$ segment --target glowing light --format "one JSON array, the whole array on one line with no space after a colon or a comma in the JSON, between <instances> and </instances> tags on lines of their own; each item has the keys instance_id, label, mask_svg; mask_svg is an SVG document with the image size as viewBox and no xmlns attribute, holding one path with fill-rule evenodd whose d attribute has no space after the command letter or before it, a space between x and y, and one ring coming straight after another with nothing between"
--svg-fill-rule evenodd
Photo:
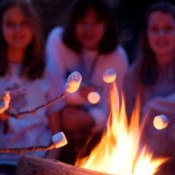
<instances>
[{"instance_id":1,"label":"glowing light","mask_svg":"<svg viewBox=\"0 0 175 175\"><path fill-rule=\"evenodd\" d=\"M56 134L52 136L52 142L54 143L55 147L55 148L59 148L67 144L67 140L63 132L58 132L60 133L56 133Z\"/></svg>"},{"instance_id":2,"label":"glowing light","mask_svg":"<svg viewBox=\"0 0 175 175\"><path fill-rule=\"evenodd\" d=\"M99 93L97 92L93 92L95 91L89 93L87 99L88 97L88 101L92 104L96 104L100 101L100 97L101 98Z\"/></svg>"}]
</instances>

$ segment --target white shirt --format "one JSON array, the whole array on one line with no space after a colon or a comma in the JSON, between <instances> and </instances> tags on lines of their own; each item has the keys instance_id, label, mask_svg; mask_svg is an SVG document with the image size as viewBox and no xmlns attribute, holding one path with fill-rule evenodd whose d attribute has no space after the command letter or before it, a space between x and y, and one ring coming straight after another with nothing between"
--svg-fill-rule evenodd
<instances>
[{"instance_id":1,"label":"white shirt","mask_svg":"<svg viewBox=\"0 0 175 175\"><path fill-rule=\"evenodd\" d=\"M128 68L128 62L127 55L124 49L120 45L112 52L108 54L99 54L97 63L96 64L91 77L87 77L91 69L92 64L96 58L97 51L84 50L84 52L81 56L70 49L64 44L61 37L63 29L59 27L55 27L50 33L48 37L46 48L46 53L48 61L48 64L56 65L60 71L62 76L65 77L67 76L67 72L79 71L82 73L84 82L89 82L99 89L100 89L99 94L100 92L101 99L99 104L90 108L90 112L92 115L97 125L93 128L97 131L103 129L106 124L107 115L108 115L107 109L108 103L108 84L104 83L102 78L103 74L106 69L111 68L115 69L117 73L117 79L116 83L118 88L121 89L122 83L123 78ZM67 103L84 103L82 99L77 92L69 96L69 99L67 99Z\"/></svg>"},{"instance_id":2,"label":"white shirt","mask_svg":"<svg viewBox=\"0 0 175 175\"><path fill-rule=\"evenodd\" d=\"M11 98L10 105L8 111L15 113L21 112L22 111L26 111L34 109L39 106L44 104L58 96L62 93L61 87L63 87L63 82L61 82L52 70L47 69L44 74L42 78L34 80L35 81L30 81L24 77L23 78L19 77L19 73L21 65L19 64L10 64L10 68L8 73L4 77L0 77L0 94L2 94L6 91L15 91L11 94ZM11 148L21 148L39 146L48 146L51 142L51 134L48 128L48 115L61 109L63 105L62 102L58 102L48 107L43 108L32 114L28 114L22 115L18 117L10 117L8 120L9 129L7 133L3 133L3 127L4 127L2 122L0 122L0 149ZM19 158L19 154L0 154L0 164L16 164ZM39 152L32 153L39 156L44 156L46 152Z\"/></svg>"}]
</instances>

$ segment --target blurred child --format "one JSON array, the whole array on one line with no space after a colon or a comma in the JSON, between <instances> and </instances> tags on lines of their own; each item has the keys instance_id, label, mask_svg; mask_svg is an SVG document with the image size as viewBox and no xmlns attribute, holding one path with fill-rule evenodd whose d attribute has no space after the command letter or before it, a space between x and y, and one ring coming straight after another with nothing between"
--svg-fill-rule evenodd
<instances>
[{"instance_id":1,"label":"blurred child","mask_svg":"<svg viewBox=\"0 0 175 175\"><path fill-rule=\"evenodd\" d=\"M155 156L174 156L174 146L175 142L174 137L174 131L173 126L169 127L163 131L158 131L153 125L154 116L162 114L172 117L175 116L175 110L174 112L175 102L175 6L169 3L165 2L159 2L154 4L148 9L144 23L143 31L141 36L140 53L140 57L137 62L133 65L131 69L128 73L124 82L126 102L128 116L131 116L135 103L136 97L140 96L141 114L141 118L144 129L142 141L152 150Z\"/></svg>"},{"instance_id":2,"label":"blurred child","mask_svg":"<svg viewBox=\"0 0 175 175\"><path fill-rule=\"evenodd\" d=\"M126 53L122 46L119 43L119 38L117 32L114 18L112 12L112 10L107 2L102 0L76 0L73 4L67 23L64 28L59 27L55 27L48 36L47 45L47 58L49 63L54 63L60 71L65 80L71 71L79 71L83 77L83 81L79 91L66 99L67 106L62 110L61 125L62 129L66 132L69 140L68 151L65 155L67 160L61 158L59 159L73 164L75 157L82 147L84 148L85 143L91 135L102 132L105 129L108 112L107 108L108 104L108 99L107 95L108 85L104 83L102 78L105 70L112 67L117 73L117 80L116 82L119 89L121 89L122 81L128 67L128 62ZM95 103L88 99L89 95L93 90L100 96L100 101ZM73 154L73 158L71 160L71 154Z\"/></svg>"},{"instance_id":3,"label":"blurred child","mask_svg":"<svg viewBox=\"0 0 175 175\"><path fill-rule=\"evenodd\" d=\"M32 114L30 113L25 115L15 116L9 115L12 113L16 114L22 111L33 109L40 105L44 104L62 93L63 86L62 82L58 79L58 75L49 68L46 68L44 56L44 52L43 41L40 28L39 27L39 22L36 13L30 4L23 0L3 0L0 5L0 30L1 28L0 37L0 92L1 96L6 90L10 92L11 99L9 107L6 112L7 113L0 114L0 149L19 148L24 148L32 146L48 146L51 142L51 134L56 133L59 129L59 125L55 125L55 121L58 116L58 111L62 107L62 103L57 103L47 108L43 108ZM10 154L0 153L0 173L9 174L14 174L16 164L19 158L19 154ZM37 156L48 157L47 152L35 152Z\"/></svg>"}]
</instances>

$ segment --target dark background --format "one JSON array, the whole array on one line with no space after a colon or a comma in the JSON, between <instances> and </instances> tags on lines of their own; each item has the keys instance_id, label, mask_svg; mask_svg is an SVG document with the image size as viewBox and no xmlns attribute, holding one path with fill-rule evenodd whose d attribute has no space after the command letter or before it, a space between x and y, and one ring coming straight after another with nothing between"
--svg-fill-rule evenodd
<instances>
[{"instance_id":1,"label":"dark background","mask_svg":"<svg viewBox=\"0 0 175 175\"><path fill-rule=\"evenodd\" d=\"M112 6L116 17L116 21L118 25L120 33L120 39L128 54L130 63L135 59L135 53L136 45L141 25L142 19L143 21L143 16L147 8L152 4L161 0L107 0ZM44 34L45 39L46 39L48 34L52 28L58 25L63 25L66 20L68 11L73 0L32 0L32 2L36 8L41 18L42 26ZM166 1L175 4L175 0L163 0Z\"/></svg>"}]
</instances>

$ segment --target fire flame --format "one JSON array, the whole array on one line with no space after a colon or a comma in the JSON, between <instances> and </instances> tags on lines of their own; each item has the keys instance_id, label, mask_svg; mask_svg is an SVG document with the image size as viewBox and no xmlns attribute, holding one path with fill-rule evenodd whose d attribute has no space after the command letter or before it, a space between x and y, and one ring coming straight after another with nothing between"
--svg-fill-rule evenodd
<instances>
[{"instance_id":1,"label":"fire flame","mask_svg":"<svg viewBox=\"0 0 175 175\"><path fill-rule=\"evenodd\" d=\"M140 114L139 100L137 100L135 109L132 115L130 124L128 123L125 111L125 105L123 101L121 105L119 103L119 98L117 89L115 83L111 83L109 93L110 91L110 104L111 112L109 115L109 117L106 131L104 132L101 140L99 144L93 149L88 157L81 159L77 160L76 165L77 166L109 174L122 175L151 175L155 174L158 170L159 166L167 160L166 158L153 159L152 154L146 151L146 146L140 148L141 129L139 125L139 112Z\"/></svg>"}]
</instances>

